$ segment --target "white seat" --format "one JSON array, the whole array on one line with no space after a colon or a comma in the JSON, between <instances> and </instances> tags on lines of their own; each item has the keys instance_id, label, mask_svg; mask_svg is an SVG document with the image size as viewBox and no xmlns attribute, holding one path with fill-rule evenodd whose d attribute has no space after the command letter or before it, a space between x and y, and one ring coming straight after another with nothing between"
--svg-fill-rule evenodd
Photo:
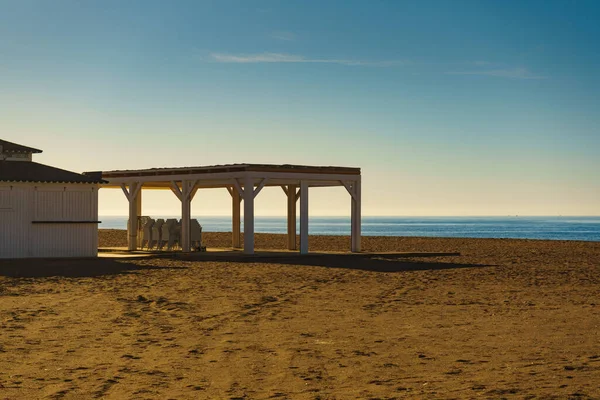
<instances>
[{"instance_id":1,"label":"white seat","mask_svg":"<svg viewBox=\"0 0 600 400\"><path fill-rule=\"evenodd\" d=\"M175 243L176 244L180 246L181 226L181 221L176 220L171 229L168 244L168 249L170 250L175 247Z\"/></svg>"},{"instance_id":2,"label":"white seat","mask_svg":"<svg viewBox=\"0 0 600 400\"><path fill-rule=\"evenodd\" d=\"M161 233L161 239L159 245L159 249L162 249L166 244L169 251L172 248L174 243L176 240L176 233L177 219L167 219L162 226Z\"/></svg>"},{"instance_id":3,"label":"white seat","mask_svg":"<svg viewBox=\"0 0 600 400\"><path fill-rule=\"evenodd\" d=\"M152 228L152 232L151 241L149 245L149 248L153 248L155 245L158 249L159 248L162 238L162 227L165 223L164 219L157 219Z\"/></svg>"},{"instance_id":4,"label":"white seat","mask_svg":"<svg viewBox=\"0 0 600 400\"><path fill-rule=\"evenodd\" d=\"M197 249L201 248L202 244L202 228L197 219L191 219L190 222L190 241L193 249Z\"/></svg>"},{"instance_id":5,"label":"white seat","mask_svg":"<svg viewBox=\"0 0 600 400\"><path fill-rule=\"evenodd\" d=\"M148 218L143 226L142 236L141 247L143 249L145 245L149 250L152 240L152 228L155 223L155 220L151 218Z\"/></svg>"}]
</instances>

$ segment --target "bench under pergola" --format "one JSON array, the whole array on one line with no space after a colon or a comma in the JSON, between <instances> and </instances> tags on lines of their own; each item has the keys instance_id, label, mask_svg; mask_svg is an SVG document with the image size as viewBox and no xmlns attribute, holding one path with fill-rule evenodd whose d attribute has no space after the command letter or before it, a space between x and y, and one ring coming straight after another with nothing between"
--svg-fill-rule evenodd
<instances>
[{"instance_id":1,"label":"bench under pergola","mask_svg":"<svg viewBox=\"0 0 600 400\"><path fill-rule=\"evenodd\" d=\"M240 248L241 201L244 205L244 254L254 254L254 200L264 187L280 186L287 197L287 234L289 250L296 250L296 202L300 199L300 253L308 253L308 242L309 188L342 186L346 188L351 197L351 252L359 252L361 245L361 168L319 166L248 164L233 164L213 166L91 172L85 174L101 174L101 179L107 181L102 188L121 188L129 203L128 246L129 251L137 250L138 216L141 216L142 188L171 190L181 202L181 245L183 253L191 251L190 232L191 201L199 188L226 188L232 197L232 248Z\"/></svg>"}]
</instances>

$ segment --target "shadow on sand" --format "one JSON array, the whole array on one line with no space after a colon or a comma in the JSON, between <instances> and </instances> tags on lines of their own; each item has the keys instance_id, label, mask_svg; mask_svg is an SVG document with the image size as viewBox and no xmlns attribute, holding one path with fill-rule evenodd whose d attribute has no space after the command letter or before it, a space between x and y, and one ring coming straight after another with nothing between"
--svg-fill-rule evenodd
<instances>
[{"instance_id":1,"label":"shadow on sand","mask_svg":"<svg viewBox=\"0 0 600 400\"><path fill-rule=\"evenodd\" d=\"M312 254L299 256L295 255L280 255L276 256L262 255L246 256L239 254L226 254L212 255L208 253L195 253L188 255L179 255L175 258L182 260L241 263L261 263L338 268L388 273L393 272L454 269L463 268L475 268L492 267L496 265L476 264L466 264L451 262L427 261L426 258L439 257L439 254L388 254L384 255L340 254ZM422 257L423 261L414 259Z\"/></svg>"},{"instance_id":2,"label":"shadow on sand","mask_svg":"<svg viewBox=\"0 0 600 400\"><path fill-rule=\"evenodd\" d=\"M118 261L114 259L92 258L88 259L34 259L12 260L4 260L0 261L0 276L16 278L32 278L61 277L78 278L125 274L144 270L187 269L184 267L162 267L143 265L137 265L124 260Z\"/></svg>"},{"instance_id":3,"label":"shadow on sand","mask_svg":"<svg viewBox=\"0 0 600 400\"><path fill-rule=\"evenodd\" d=\"M239 263L260 263L301 266L312 266L330 268L337 268L387 273L397 272L491 267L496 265L474 264L467 264L452 262L429 261L425 259L436 255L411 254L393 255L332 254L286 255L255 255L249 256L238 253L223 253L219 254L203 253L194 253L189 255L177 254L150 256L144 258L148 259L155 258L167 259L174 261L216 262ZM159 270L182 270L188 268L179 266L165 266L139 265L126 258L91 258L89 259L40 259L6 260L0 261L0 277L25 278L64 277L74 278L97 277L101 276L134 273L138 271ZM424 261L414 260L421 257Z\"/></svg>"}]
</instances>

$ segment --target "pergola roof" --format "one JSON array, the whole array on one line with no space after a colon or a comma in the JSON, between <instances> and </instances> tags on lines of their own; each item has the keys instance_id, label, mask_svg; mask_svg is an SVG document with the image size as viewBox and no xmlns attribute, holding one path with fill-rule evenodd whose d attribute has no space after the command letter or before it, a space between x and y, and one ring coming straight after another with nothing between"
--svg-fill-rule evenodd
<instances>
[{"instance_id":1,"label":"pergola roof","mask_svg":"<svg viewBox=\"0 0 600 400\"><path fill-rule=\"evenodd\" d=\"M311 180L314 186L340 186L342 180L353 180L360 177L361 172L360 168L332 166L313 166L285 164L281 165L267 164L226 164L223 165L143 169L137 170L119 170L95 172L85 172L86 175L96 174L110 182L103 187L119 187L123 183L134 181L142 183L146 189L170 189L172 181L189 180L198 181L198 187L226 187L231 186L231 180L247 176L252 176L259 180L269 178L263 186L276 186L302 180Z\"/></svg>"},{"instance_id":2,"label":"pergola roof","mask_svg":"<svg viewBox=\"0 0 600 400\"><path fill-rule=\"evenodd\" d=\"M360 168L329 166L310 166L285 164L281 165L267 164L226 164L222 165L187 167L159 168L133 170L124 170L102 171L103 177L117 177L171 175L196 174L201 174L225 172L240 172L244 171L265 172L283 172L306 173L328 173L343 174L360 175Z\"/></svg>"}]
</instances>

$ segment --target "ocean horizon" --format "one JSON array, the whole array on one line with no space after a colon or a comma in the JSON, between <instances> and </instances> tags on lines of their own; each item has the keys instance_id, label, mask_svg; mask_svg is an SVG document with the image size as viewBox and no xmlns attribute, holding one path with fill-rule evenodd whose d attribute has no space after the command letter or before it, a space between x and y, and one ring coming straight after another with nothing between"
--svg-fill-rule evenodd
<instances>
[{"instance_id":1,"label":"ocean horizon","mask_svg":"<svg viewBox=\"0 0 600 400\"><path fill-rule=\"evenodd\" d=\"M493 216L489 217L481 216L460 217L452 216L445 217L435 216L430 217L362 216L362 236L444 237L489 238L600 241L600 216ZM321 216L310 216L309 221L309 235L350 235L350 217L337 216L333 217ZM286 216L255 216L255 233L287 233ZM192 216L197 219L205 232L231 232L231 216ZM127 216L107 216L100 216L99 229L127 229ZM181 218L177 216L152 217L157 218ZM296 230L300 230L298 221Z\"/></svg>"}]
</instances>

